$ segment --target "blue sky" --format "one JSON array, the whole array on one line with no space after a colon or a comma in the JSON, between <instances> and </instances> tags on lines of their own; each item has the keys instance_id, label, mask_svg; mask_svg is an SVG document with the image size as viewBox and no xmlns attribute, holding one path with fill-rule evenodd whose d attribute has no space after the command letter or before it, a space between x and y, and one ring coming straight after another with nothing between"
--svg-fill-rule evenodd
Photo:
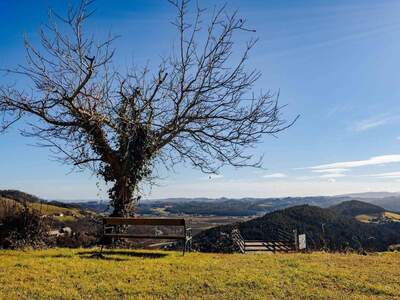
<instances>
[{"instance_id":1,"label":"blue sky","mask_svg":"<svg viewBox=\"0 0 400 300\"><path fill-rule=\"evenodd\" d=\"M219 175L209 177L184 165L177 167L175 173L164 174L159 186L153 187L148 197L159 198L180 196L237 197L253 196L258 197L310 195L327 195L368 191L400 191L400 84L400 38L399 1L285 1L237 0L228 2L228 10L238 9L249 25L257 30L259 41L251 55L250 65L259 69L263 74L254 91L265 90L280 91L280 101L288 105L284 112L288 119L301 115L296 125L276 138L267 136L257 147L256 154L264 154L264 166L267 170L224 168ZM87 28L100 37L110 31L121 36L116 44L119 65L126 65L133 61L138 65L147 61L156 65L160 55L167 53L174 35L169 21L175 16L172 7L162 0L140 1L98 0L95 4L97 11ZM48 198L67 199L91 199L104 196L105 188L100 181L101 191L97 189L96 180L88 173L69 173L70 169L50 159L48 151L30 146L35 141L22 138L15 129L0 137L0 189L16 188ZM10 1L0 1L0 67L10 67L24 61L22 39L24 32L35 42L38 26L46 21L49 6L62 13L66 1ZM222 4L226 1L199 1L202 8ZM8 81L6 77L0 76L0 84Z\"/></svg>"}]
</instances>

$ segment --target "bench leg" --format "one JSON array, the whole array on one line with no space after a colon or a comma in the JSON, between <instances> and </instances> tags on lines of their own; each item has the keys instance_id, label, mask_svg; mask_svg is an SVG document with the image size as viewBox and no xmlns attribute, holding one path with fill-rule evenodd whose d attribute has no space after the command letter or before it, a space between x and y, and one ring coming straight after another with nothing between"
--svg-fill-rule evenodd
<instances>
[{"instance_id":1,"label":"bench leg","mask_svg":"<svg viewBox=\"0 0 400 300\"><path fill-rule=\"evenodd\" d=\"M93 256L90 257L96 258L100 258L98 259L103 258L104 258L103 254L102 254L104 246L104 243L102 243L101 246L100 251L96 251L98 252L91 255Z\"/></svg>"}]
</instances>

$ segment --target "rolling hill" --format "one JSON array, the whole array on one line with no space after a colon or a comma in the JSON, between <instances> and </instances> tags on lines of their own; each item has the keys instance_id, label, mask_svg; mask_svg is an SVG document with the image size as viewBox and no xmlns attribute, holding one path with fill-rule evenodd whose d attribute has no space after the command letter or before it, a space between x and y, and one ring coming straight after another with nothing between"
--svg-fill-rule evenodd
<instances>
[{"instance_id":1,"label":"rolling hill","mask_svg":"<svg viewBox=\"0 0 400 300\"><path fill-rule=\"evenodd\" d=\"M395 221L380 223L364 223L357 220L356 216L373 212L385 212L385 209L366 203L351 201L329 208L324 208L307 205L296 206L273 212L258 218L237 224L244 239L253 240L279 240L278 230L289 232L296 229L301 233L306 233L308 246L312 249L327 249L335 251L342 251L348 249L376 251L386 251L389 245L400 243L400 222ZM227 225L214 228L204 231L194 237L194 247L201 251L210 252L230 252L234 249L230 237L230 233L234 225Z\"/></svg>"},{"instance_id":2,"label":"rolling hill","mask_svg":"<svg viewBox=\"0 0 400 300\"><path fill-rule=\"evenodd\" d=\"M287 197L283 198L243 198L239 199L223 198L218 198L214 199L208 198L177 198L157 200L142 200L137 207L137 213L141 215L174 215L209 216L243 217L256 216L261 216L269 212L297 205L307 204L326 207L351 199L347 197ZM108 202L104 201L90 201L86 202L73 202L72 204L81 208L95 211L99 213L110 212L110 208Z\"/></svg>"},{"instance_id":3,"label":"rolling hill","mask_svg":"<svg viewBox=\"0 0 400 300\"><path fill-rule=\"evenodd\" d=\"M378 205L385 208L385 209L393 211L400 212L400 196L389 196L391 197L377 198L370 198L364 199L364 201Z\"/></svg>"},{"instance_id":4,"label":"rolling hill","mask_svg":"<svg viewBox=\"0 0 400 300\"><path fill-rule=\"evenodd\" d=\"M223 198L172 198L153 200L143 200L139 202L137 212L141 215L175 215L240 217L261 216L267 213L286 208L306 204L326 208L346 201L357 200L370 203L382 207L386 210L395 212L400 210L400 197L394 193L363 193L338 196L289 197L281 198L243 198L239 199ZM84 211L93 211L99 213L109 213L111 211L108 201L79 201L66 203L61 201L46 201L35 196L23 192L12 190L0 190L0 197L17 200L19 202L44 203L59 207L63 207L69 209L74 209L78 208Z\"/></svg>"},{"instance_id":5,"label":"rolling hill","mask_svg":"<svg viewBox=\"0 0 400 300\"><path fill-rule=\"evenodd\" d=\"M330 208L338 213L342 215L350 216L355 218L359 221L365 223L375 223L379 224L395 222L400 222L400 214L396 213L397 212L388 211L381 207L374 204L364 202L356 200L352 200L335 205Z\"/></svg>"},{"instance_id":6,"label":"rolling hill","mask_svg":"<svg viewBox=\"0 0 400 300\"><path fill-rule=\"evenodd\" d=\"M330 209L341 215L349 216L354 217L361 214L377 214L385 212L385 209L379 206L361 201L355 200L350 200L352 201L348 201L340 203L336 205L331 206Z\"/></svg>"},{"instance_id":7,"label":"rolling hill","mask_svg":"<svg viewBox=\"0 0 400 300\"><path fill-rule=\"evenodd\" d=\"M32 195L23 192L11 190L0 190L0 219L8 215L13 214L18 211L22 210L24 206L26 206L39 212L40 214L53 217L55 220L62 221L72 221L76 219L82 218L89 213L83 210L78 206L52 201L54 202L49 202Z\"/></svg>"},{"instance_id":8,"label":"rolling hill","mask_svg":"<svg viewBox=\"0 0 400 300\"><path fill-rule=\"evenodd\" d=\"M177 198L153 200L141 200L137 209L138 214L143 215L177 215L206 216L246 217L255 216L261 216L267 213L286 208L306 204L326 208L338 204L342 202L354 200L374 204L383 208L389 211L400 211L400 197L382 198L367 198L359 197L357 193L355 196L338 196L330 197L326 196L314 197L296 197L274 198L243 198L239 199L225 198L218 198L214 199L208 198ZM95 211L99 213L106 213L111 211L108 201L88 201L84 202L73 202L73 205L78 206L84 209Z\"/></svg>"}]
</instances>

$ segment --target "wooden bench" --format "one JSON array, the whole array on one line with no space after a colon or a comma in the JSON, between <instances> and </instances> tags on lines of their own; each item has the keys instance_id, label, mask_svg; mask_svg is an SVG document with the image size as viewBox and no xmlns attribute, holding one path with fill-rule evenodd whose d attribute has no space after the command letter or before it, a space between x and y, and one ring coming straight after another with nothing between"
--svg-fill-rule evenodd
<instances>
[{"instance_id":1,"label":"wooden bench","mask_svg":"<svg viewBox=\"0 0 400 300\"><path fill-rule=\"evenodd\" d=\"M192 243L192 234L191 223L182 218L181 219L175 218L134 218L112 217L104 217L103 220L103 238L109 237L113 238L124 238L147 239L181 240L185 241L184 242L183 251L183 256L186 251L191 251ZM183 232L179 234L142 234L120 233L116 232L117 226L172 226L176 228L183 227ZM104 244L103 242L101 250L102 251Z\"/></svg>"}]
</instances>

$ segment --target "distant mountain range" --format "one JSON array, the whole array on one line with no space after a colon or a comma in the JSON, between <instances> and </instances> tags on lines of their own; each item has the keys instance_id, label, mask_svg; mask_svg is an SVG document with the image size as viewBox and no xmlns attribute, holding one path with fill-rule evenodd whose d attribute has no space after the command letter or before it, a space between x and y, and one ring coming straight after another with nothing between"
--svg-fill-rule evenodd
<instances>
[{"instance_id":1,"label":"distant mountain range","mask_svg":"<svg viewBox=\"0 0 400 300\"><path fill-rule=\"evenodd\" d=\"M260 216L266 213L292 206L303 204L315 205L325 207L351 199L347 197L288 197L286 198L267 198L263 199L257 198L246 198L238 199L220 198L216 199L204 198L177 198L157 200L146 200L139 203L137 209L137 213L143 215L163 215L167 214L178 215L211 216ZM111 212L108 202L102 201L98 202L94 201L82 202L69 203L69 205L78 206L84 209L89 209L100 213Z\"/></svg>"},{"instance_id":2,"label":"distant mountain range","mask_svg":"<svg viewBox=\"0 0 400 300\"><path fill-rule=\"evenodd\" d=\"M211 215L218 216L260 216L267 213L293 206L302 205L306 204L325 208L345 201L358 200L377 205L391 211L400 211L400 195L392 193L366 193L362 194L357 194L337 196L301 197L269 198L243 198L239 199L221 198L214 199L208 198L176 198L153 200L144 200L139 203L137 212L138 214L159 215L171 214L178 215L188 215L207 216ZM70 203L85 209L89 209L101 213L110 212L110 208L108 202L104 201L91 201L85 202Z\"/></svg>"},{"instance_id":3,"label":"distant mountain range","mask_svg":"<svg viewBox=\"0 0 400 300\"><path fill-rule=\"evenodd\" d=\"M400 197L400 193L388 192L366 192L362 193L356 193L346 194L342 196L347 196L352 198L373 199L378 199L392 197Z\"/></svg>"},{"instance_id":4,"label":"distant mountain range","mask_svg":"<svg viewBox=\"0 0 400 300\"><path fill-rule=\"evenodd\" d=\"M355 200L359 200L379 206L387 210L400 212L400 193L375 192L334 196L300 197L270 198L247 198L235 199L223 197L214 199L201 197L197 198L172 198L152 200L143 200L138 204L137 213L143 215L188 215L207 216L211 215L218 216L261 216L267 213L294 206L303 205L309 205L318 206L324 208L346 201ZM60 206L69 207L78 207L100 213L109 213L111 209L107 201L82 201L76 202L46 201ZM0 196L6 196L9 198L22 199L39 202L44 200L37 197L19 191L5 190L0 190Z\"/></svg>"}]
</instances>

